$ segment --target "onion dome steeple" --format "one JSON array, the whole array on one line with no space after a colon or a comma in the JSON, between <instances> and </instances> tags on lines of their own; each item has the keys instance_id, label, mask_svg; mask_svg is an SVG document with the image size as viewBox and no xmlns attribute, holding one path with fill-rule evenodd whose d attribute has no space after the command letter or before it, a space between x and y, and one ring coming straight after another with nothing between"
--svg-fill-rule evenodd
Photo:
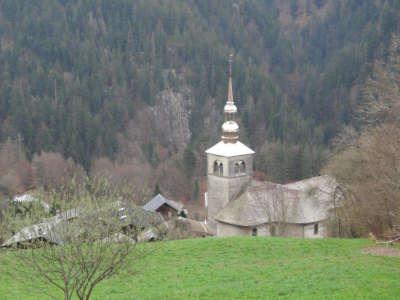
<instances>
[{"instance_id":1,"label":"onion dome steeple","mask_svg":"<svg viewBox=\"0 0 400 300\"><path fill-rule=\"evenodd\" d=\"M232 83L232 69L233 55L231 54L229 58L229 73L228 90L227 101L224 107L224 117L225 121L222 126L222 140L226 143L234 143L238 140L239 136L239 126L236 121L237 108L234 102Z\"/></svg>"}]
</instances>

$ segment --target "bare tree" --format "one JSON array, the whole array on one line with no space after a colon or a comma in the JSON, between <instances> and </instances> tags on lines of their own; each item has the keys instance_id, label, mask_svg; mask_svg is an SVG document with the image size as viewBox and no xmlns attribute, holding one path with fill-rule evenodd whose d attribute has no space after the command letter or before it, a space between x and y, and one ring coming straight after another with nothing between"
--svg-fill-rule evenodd
<instances>
[{"instance_id":1,"label":"bare tree","mask_svg":"<svg viewBox=\"0 0 400 300\"><path fill-rule=\"evenodd\" d=\"M253 195L255 200L254 209L254 213L257 214L261 207L262 214L261 218L266 220L269 225L270 233L272 235L285 235L287 230L288 218L289 201L285 194L287 191L280 185L273 186L266 189L262 188L260 189L256 189Z\"/></svg>"},{"instance_id":2,"label":"bare tree","mask_svg":"<svg viewBox=\"0 0 400 300\"><path fill-rule=\"evenodd\" d=\"M367 81L363 91L363 95L364 105L360 106L358 115L362 125L365 127L372 127L386 123L400 123L400 57L399 53L400 49L400 35L394 35L388 50L389 55L387 61L378 61L374 63L373 74Z\"/></svg>"},{"instance_id":3,"label":"bare tree","mask_svg":"<svg viewBox=\"0 0 400 300\"><path fill-rule=\"evenodd\" d=\"M0 145L0 185L1 189L0 194L7 194L8 197L14 194L25 190L33 185L33 178L29 162L27 160L21 146L20 142L17 142L10 139L7 139L4 143Z\"/></svg>"},{"instance_id":4,"label":"bare tree","mask_svg":"<svg viewBox=\"0 0 400 300\"><path fill-rule=\"evenodd\" d=\"M39 154L35 154L32 161L32 165L37 183L38 185L47 189L51 189L61 187L69 182L72 178L76 178L77 180L85 178L85 172L82 167L71 159L65 159L60 153L50 152L42 152Z\"/></svg>"},{"instance_id":5,"label":"bare tree","mask_svg":"<svg viewBox=\"0 0 400 300\"><path fill-rule=\"evenodd\" d=\"M85 173L82 167L71 159L65 159L61 154L52 152L42 152L39 154L35 154L31 164L27 159L20 140L14 141L8 138L0 147L0 186L3 189L0 192L9 196L23 192L36 186L42 187L49 189L59 187L67 183L71 178L84 179Z\"/></svg>"},{"instance_id":6,"label":"bare tree","mask_svg":"<svg viewBox=\"0 0 400 300\"><path fill-rule=\"evenodd\" d=\"M3 200L1 201L0 199L0 244L2 244L9 236L12 231L10 228L10 222L9 222L11 217L9 213L8 212L8 203L5 203L7 202Z\"/></svg>"},{"instance_id":7,"label":"bare tree","mask_svg":"<svg viewBox=\"0 0 400 300\"><path fill-rule=\"evenodd\" d=\"M4 245L15 248L15 254L20 261L33 272L35 276L41 279L46 283L55 287L63 293L65 299L72 299L73 295L81 299L90 299L93 291L97 285L115 274L127 265L127 261L138 260L146 253L136 248L135 242L139 233L143 228L157 225L162 220L154 214L144 211L139 207L129 206L123 203L115 186L104 180L88 180L82 187L71 183L52 195L62 206L63 212L53 217L44 220L40 223L24 228Z\"/></svg>"},{"instance_id":8,"label":"bare tree","mask_svg":"<svg viewBox=\"0 0 400 300\"><path fill-rule=\"evenodd\" d=\"M91 169L90 175L94 178L102 177L106 178L111 182L119 187L120 192L124 192L123 195L124 199L131 200L137 204L142 204L145 198L147 200L151 195L149 185L151 171L147 165L136 160L132 159L127 159L126 161L122 161L111 162L108 158L102 157L95 160ZM139 189L136 187L142 187Z\"/></svg>"},{"instance_id":9,"label":"bare tree","mask_svg":"<svg viewBox=\"0 0 400 300\"><path fill-rule=\"evenodd\" d=\"M352 133L351 138L342 138L341 142L346 141L345 145L340 145L339 150L332 158L326 168L326 172L332 174L343 188L343 200L342 205L337 212L343 224L342 228L347 230L345 234L354 236L365 235L371 232L379 236L386 230L391 230L400 224L400 150L400 57L399 53L400 45L400 36L393 36L392 43L389 49L389 57L387 62L376 62L374 68L374 74L367 82L364 89L364 103L360 109L360 122L363 130L357 134Z\"/></svg>"},{"instance_id":10,"label":"bare tree","mask_svg":"<svg viewBox=\"0 0 400 300\"><path fill-rule=\"evenodd\" d=\"M333 174L343 188L344 200L338 210L339 216L345 228L349 228L348 235L365 235L371 231L377 235L381 235L384 230L392 228L399 223L400 196L400 153L397 149L400 149L400 127L387 124L365 131L359 138L356 145L341 152L331 159L326 171Z\"/></svg>"}]
</instances>

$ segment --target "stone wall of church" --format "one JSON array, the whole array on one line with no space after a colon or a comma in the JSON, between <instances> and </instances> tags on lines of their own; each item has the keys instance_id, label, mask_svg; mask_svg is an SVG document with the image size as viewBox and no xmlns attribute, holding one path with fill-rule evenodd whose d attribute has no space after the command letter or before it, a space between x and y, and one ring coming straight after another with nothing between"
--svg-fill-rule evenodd
<instances>
[{"instance_id":1,"label":"stone wall of church","mask_svg":"<svg viewBox=\"0 0 400 300\"><path fill-rule=\"evenodd\" d=\"M287 224L285 234L284 236L291 237L304 237L303 225L299 224Z\"/></svg>"},{"instance_id":2,"label":"stone wall of church","mask_svg":"<svg viewBox=\"0 0 400 300\"><path fill-rule=\"evenodd\" d=\"M304 237L311 238L320 238L325 237L327 236L327 232L325 223L324 222L320 222L318 223L308 224L304 225ZM314 228L315 224L318 224L318 233L316 234L314 234Z\"/></svg>"},{"instance_id":3,"label":"stone wall of church","mask_svg":"<svg viewBox=\"0 0 400 300\"><path fill-rule=\"evenodd\" d=\"M284 236L301 237L303 237L303 225L297 224L287 224L285 229L286 229ZM258 226L257 227L257 235L260 236L271 236L271 229L269 224L263 224ZM275 231L278 232L278 230L276 227ZM276 233L277 237L278 236L280 234Z\"/></svg>"},{"instance_id":4,"label":"stone wall of church","mask_svg":"<svg viewBox=\"0 0 400 300\"><path fill-rule=\"evenodd\" d=\"M320 238L326 236L325 228L323 223L319 223L319 234L315 235L314 232L314 224L307 225L297 224L288 224L284 236L291 237ZM239 226L225 223L221 222L217 222L217 230L216 232L217 236L250 236L254 234L253 227ZM257 228L256 235L259 236L271 236L271 233L269 224L262 224L255 227Z\"/></svg>"},{"instance_id":5,"label":"stone wall of church","mask_svg":"<svg viewBox=\"0 0 400 300\"><path fill-rule=\"evenodd\" d=\"M268 224L263 224L258 226L257 227L257 235L260 236L270 236L270 229Z\"/></svg>"},{"instance_id":6,"label":"stone wall of church","mask_svg":"<svg viewBox=\"0 0 400 300\"><path fill-rule=\"evenodd\" d=\"M216 224L214 218L219 212L222 209L237 195L244 185L245 185L252 179L248 176L244 176L232 178L222 177L217 176L213 175L208 175L208 188L207 192L208 202L208 212L207 221L209 226L215 230L216 228Z\"/></svg>"},{"instance_id":7,"label":"stone wall of church","mask_svg":"<svg viewBox=\"0 0 400 300\"><path fill-rule=\"evenodd\" d=\"M217 236L225 237L228 236L251 236L252 232L252 228L250 227L238 226L220 222L218 222L217 225Z\"/></svg>"}]
</instances>

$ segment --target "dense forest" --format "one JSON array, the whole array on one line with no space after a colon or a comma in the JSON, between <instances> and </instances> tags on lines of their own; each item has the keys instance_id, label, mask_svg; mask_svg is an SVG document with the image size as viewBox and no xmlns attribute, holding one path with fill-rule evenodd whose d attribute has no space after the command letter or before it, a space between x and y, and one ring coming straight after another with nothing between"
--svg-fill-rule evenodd
<instances>
[{"instance_id":1,"label":"dense forest","mask_svg":"<svg viewBox=\"0 0 400 300\"><path fill-rule=\"evenodd\" d=\"M368 78L372 76L374 61L386 61L391 38L400 28L400 0L286 0L162 0L1 0L0 8L0 141L3 145L0 154L0 189L15 192L36 185L50 186L56 177L64 178L76 173L103 174L132 181L137 185L195 199L201 187L200 180L204 173L204 150L219 139L223 105L226 97L228 55L232 52L235 58L233 70L234 91L241 119L241 139L257 151L255 169L268 179L280 182L287 182L318 174L328 158L332 141L346 126L358 127L354 113L363 101L363 88Z\"/></svg>"}]
</instances>

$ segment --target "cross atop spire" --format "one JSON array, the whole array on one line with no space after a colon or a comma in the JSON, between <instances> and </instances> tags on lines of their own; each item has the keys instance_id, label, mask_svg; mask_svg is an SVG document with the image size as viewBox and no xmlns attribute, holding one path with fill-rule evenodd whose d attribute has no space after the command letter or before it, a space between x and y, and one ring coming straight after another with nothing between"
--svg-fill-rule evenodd
<instances>
[{"instance_id":1,"label":"cross atop spire","mask_svg":"<svg viewBox=\"0 0 400 300\"><path fill-rule=\"evenodd\" d=\"M232 52L229 56L228 63L229 61L229 77L231 77L232 73L232 66L233 60L233 56Z\"/></svg>"},{"instance_id":2,"label":"cross atop spire","mask_svg":"<svg viewBox=\"0 0 400 300\"><path fill-rule=\"evenodd\" d=\"M229 74L228 91L228 96L227 101L233 103L234 99L233 96L232 79L232 68L233 58L233 54L230 54L229 57L229 61L228 59L229 65Z\"/></svg>"}]
</instances>

